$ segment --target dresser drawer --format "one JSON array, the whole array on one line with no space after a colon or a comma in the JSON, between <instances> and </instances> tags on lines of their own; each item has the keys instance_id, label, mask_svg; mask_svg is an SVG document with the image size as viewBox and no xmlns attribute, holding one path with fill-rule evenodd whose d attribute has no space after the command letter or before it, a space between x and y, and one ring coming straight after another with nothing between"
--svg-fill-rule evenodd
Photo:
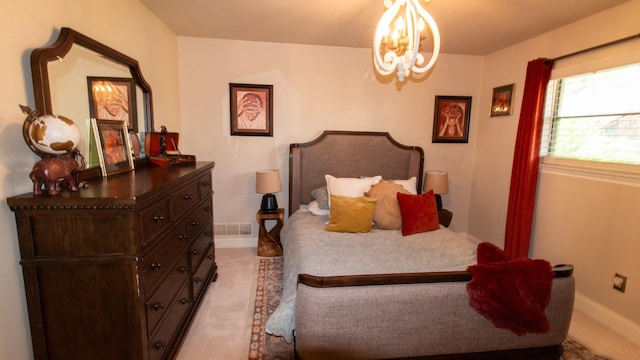
<instances>
[{"instance_id":1,"label":"dresser drawer","mask_svg":"<svg viewBox=\"0 0 640 360\"><path fill-rule=\"evenodd\" d=\"M209 171L209 173L199 179L199 186L200 194L199 192L200 199L203 199L213 192L212 174Z\"/></svg>"},{"instance_id":2,"label":"dresser drawer","mask_svg":"<svg viewBox=\"0 0 640 360\"><path fill-rule=\"evenodd\" d=\"M213 241L213 235L212 224L213 223L209 222L206 227L197 237L191 244L189 254L191 267L194 273L196 268L208 253L207 252Z\"/></svg>"},{"instance_id":3,"label":"dresser drawer","mask_svg":"<svg viewBox=\"0 0 640 360\"><path fill-rule=\"evenodd\" d=\"M149 360L159 360L163 358L166 350L175 339L174 338L175 332L184 317L193 305L189 295L189 286L184 285L181 289L178 295L171 304L168 310L167 314L162 323L158 328L157 333L149 340Z\"/></svg>"},{"instance_id":4,"label":"dresser drawer","mask_svg":"<svg viewBox=\"0 0 640 360\"><path fill-rule=\"evenodd\" d=\"M205 250L202 255L202 261L193 273L191 280L193 289L193 298L197 299L201 290L205 284L206 278L214 263L213 246L211 243L211 246Z\"/></svg>"},{"instance_id":5,"label":"dresser drawer","mask_svg":"<svg viewBox=\"0 0 640 360\"><path fill-rule=\"evenodd\" d=\"M145 305L146 309L148 330L151 335L153 333L158 322L166 311L180 288L189 277L190 273L186 257L183 252L179 261L173 265L170 272L154 293L147 300Z\"/></svg>"},{"instance_id":6,"label":"dresser drawer","mask_svg":"<svg viewBox=\"0 0 640 360\"><path fill-rule=\"evenodd\" d=\"M157 235L164 231L170 224L169 212L170 206L170 202L168 198L166 198L139 212L141 231L141 241L143 245L149 242Z\"/></svg>"},{"instance_id":7,"label":"dresser drawer","mask_svg":"<svg viewBox=\"0 0 640 360\"><path fill-rule=\"evenodd\" d=\"M188 232L192 242L198 234L209 224L212 222L213 216L212 198L210 198L199 205L197 209L192 213L189 216L187 220Z\"/></svg>"},{"instance_id":8,"label":"dresser drawer","mask_svg":"<svg viewBox=\"0 0 640 360\"><path fill-rule=\"evenodd\" d=\"M194 181L173 192L170 197L171 199L171 211L172 219L176 219L180 217L199 201L199 186L197 181Z\"/></svg>"},{"instance_id":9,"label":"dresser drawer","mask_svg":"<svg viewBox=\"0 0 640 360\"><path fill-rule=\"evenodd\" d=\"M141 265L144 288L149 293L158 280L169 270L176 259L176 254L181 254L187 246L189 241L185 223L181 223L157 246L148 254L142 258Z\"/></svg>"}]
</instances>

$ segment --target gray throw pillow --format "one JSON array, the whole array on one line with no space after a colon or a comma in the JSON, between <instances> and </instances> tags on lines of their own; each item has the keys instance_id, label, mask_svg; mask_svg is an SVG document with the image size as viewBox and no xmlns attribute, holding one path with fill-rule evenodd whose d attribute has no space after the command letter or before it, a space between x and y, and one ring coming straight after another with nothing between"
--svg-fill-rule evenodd
<instances>
[{"instance_id":1,"label":"gray throw pillow","mask_svg":"<svg viewBox=\"0 0 640 360\"><path fill-rule=\"evenodd\" d=\"M315 189L311 192L311 196L318 202L318 207L321 209L329 210L328 197L328 193L327 188L328 187L324 186Z\"/></svg>"}]
</instances>

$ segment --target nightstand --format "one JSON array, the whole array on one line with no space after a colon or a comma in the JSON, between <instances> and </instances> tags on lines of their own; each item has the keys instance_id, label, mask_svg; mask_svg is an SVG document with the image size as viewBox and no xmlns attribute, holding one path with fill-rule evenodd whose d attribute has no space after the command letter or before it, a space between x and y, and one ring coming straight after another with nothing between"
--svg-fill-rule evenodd
<instances>
[{"instance_id":1,"label":"nightstand","mask_svg":"<svg viewBox=\"0 0 640 360\"><path fill-rule=\"evenodd\" d=\"M257 214L256 217L259 227L257 255L266 257L283 256L282 247L280 241L280 232L283 226L284 220L284 208L279 208L276 213L264 213L260 210ZM268 231L264 223L268 220L273 220L277 223Z\"/></svg>"},{"instance_id":2,"label":"nightstand","mask_svg":"<svg viewBox=\"0 0 640 360\"><path fill-rule=\"evenodd\" d=\"M450 225L452 218L453 214L451 211L441 208L443 209L438 210L439 222L443 226L447 227Z\"/></svg>"}]
</instances>

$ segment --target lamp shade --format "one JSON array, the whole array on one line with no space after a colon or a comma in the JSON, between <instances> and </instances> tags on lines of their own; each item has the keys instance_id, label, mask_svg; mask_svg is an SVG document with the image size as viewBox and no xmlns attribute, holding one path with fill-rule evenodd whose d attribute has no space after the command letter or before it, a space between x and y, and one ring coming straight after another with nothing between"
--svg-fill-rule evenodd
<instances>
[{"instance_id":1,"label":"lamp shade","mask_svg":"<svg viewBox=\"0 0 640 360\"><path fill-rule=\"evenodd\" d=\"M256 193L263 194L276 193L282 191L282 188L280 178L279 171L274 169L275 170L261 170L256 172Z\"/></svg>"},{"instance_id":2,"label":"lamp shade","mask_svg":"<svg viewBox=\"0 0 640 360\"><path fill-rule=\"evenodd\" d=\"M425 183L424 190L427 191L433 189L435 194L448 194L448 173L444 171L427 171L425 174Z\"/></svg>"}]
</instances>

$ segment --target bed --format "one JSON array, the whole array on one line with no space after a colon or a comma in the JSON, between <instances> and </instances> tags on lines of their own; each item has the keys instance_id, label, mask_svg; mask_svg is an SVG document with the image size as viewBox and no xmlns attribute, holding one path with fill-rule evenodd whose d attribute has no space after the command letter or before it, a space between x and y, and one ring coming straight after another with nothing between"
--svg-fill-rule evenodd
<instances>
[{"instance_id":1,"label":"bed","mask_svg":"<svg viewBox=\"0 0 640 360\"><path fill-rule=\"evenodd\" d=\"M311 142L290 144L289 193L289 215L281 234L284 257L283 292L280 304L270 316L265 327L266 332L294 343L297 359L389 359L393 358L466 359L558 359L563 352L562 343L566 338L573 308L574 284L571 266L562 265L550 268L548 303L542 310L548 328L544 331L524 332L501 326L470 305L471 286L481 273L469 272L482 264L476 264L481 246L475 241L441 226L405 235L405 220L411 217L402 205L402 229L382 229L374 226L367 232L325 231L334 224L335 214L346 199L330 196L332 216L309 209L318 199L319 190L332 193L330 181L352 179L356 182L377 178L378 182L394 183L416 188L403 198L398 195L398 202L427 198L422 188L424 153L420 147L402 145L384 132L327 131ZM358 203L367 208L366 196Z\"/></svg>"}]
</instances>

